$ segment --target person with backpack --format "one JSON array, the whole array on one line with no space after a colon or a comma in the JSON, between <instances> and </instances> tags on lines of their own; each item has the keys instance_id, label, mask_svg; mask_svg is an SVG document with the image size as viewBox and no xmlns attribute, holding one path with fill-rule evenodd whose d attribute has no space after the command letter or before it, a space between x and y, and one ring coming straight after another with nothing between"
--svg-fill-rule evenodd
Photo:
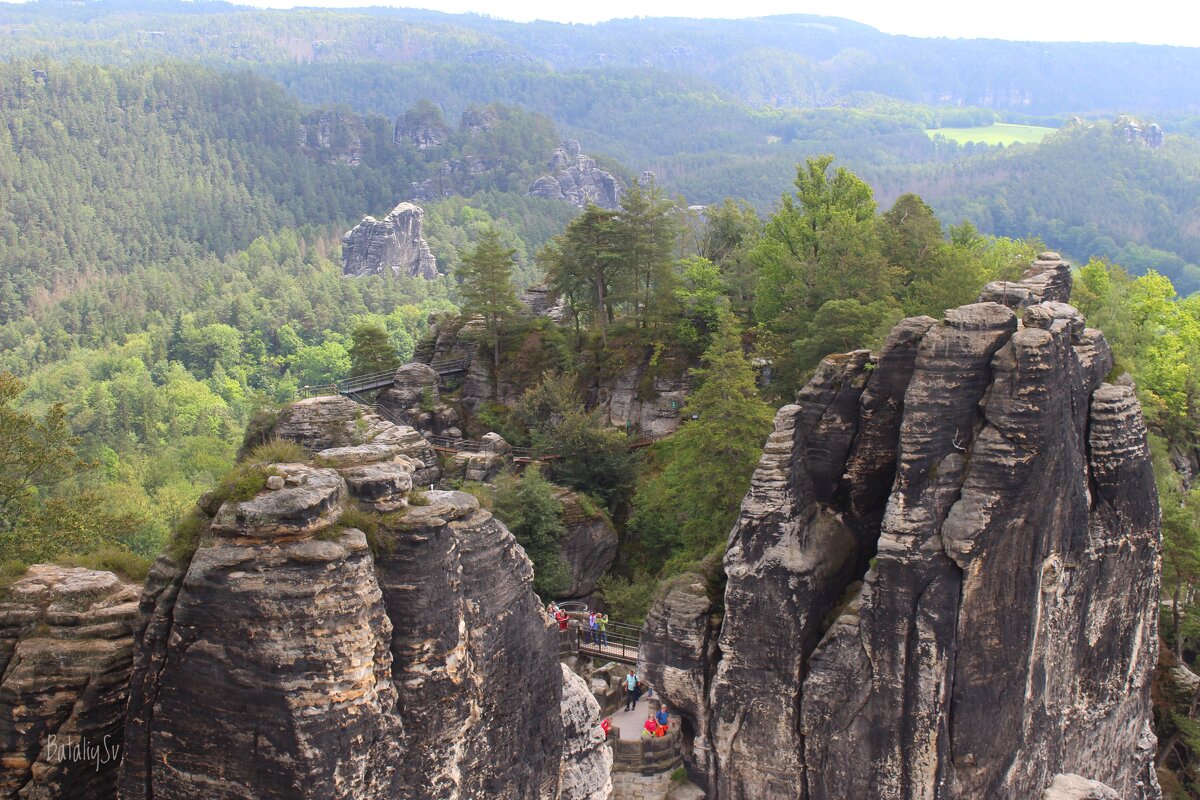
<instances>
[{"instance_id":1,"label":"person with backpack","mask_svg":"<svg viewBox=\"0 0 1200 800\"><path fill-rule=\"evenodd\" d=\"M635 672L630 671L625 678L626 692L626 700L625 711L627 712L635 709L638 696L637 689L639 685L638 677Z\"/></svg>"}]
</instances>

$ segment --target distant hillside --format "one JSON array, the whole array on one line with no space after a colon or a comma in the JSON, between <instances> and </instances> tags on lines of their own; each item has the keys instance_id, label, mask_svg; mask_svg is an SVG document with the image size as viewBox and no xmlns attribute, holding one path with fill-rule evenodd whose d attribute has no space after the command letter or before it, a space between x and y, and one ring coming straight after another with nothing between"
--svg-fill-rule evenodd
<instances>
[{"instance_id":1,"label":"distant hillside","mask_svg":"<svg viewBox=\"0 0 1200 800\"><path fill-rule=\"evenodd\" d=\"M813 107L854 102L855 94L866 92L924 104L981 107L1032 114L1200 112L1200 49L1123 44L930 39L887 35L865 25L838 18L792 15L743 20L635 19L588 25L507 22L474 15L452 15L405 9L270 12L217 3L42 0L31 4L0 6L0 26L10 37L6 44L13 56L49 52L76 57L124 60L165 55L261 63L408 62L438 60L488 64L539 63L556 69L647 67L705 77L737 99L759 105Z\"/></svg>"},{"instance_id":2,"label":"distant hillside","mask_svg":"<svg viewBox=\"0 0 1200 800\"><path fill-rule=\"evenodd\" d=\"M264 234L287 227L345 225L367 213L382 214L413 193L413 186L438 177L454 187L454 194L512 193L508 200L490 206L508 209L519 231L541 231L530 239L531 248L555 233L576 212L570 205L524 197L529 181L543 171L559 138L550 120L516 109L494 106L474 108L479 126L446 125L442 141L423 149L408 141L394 142L393 119L354 113L347 109L314 109L303 106L275 83L248 73L221 73L190 64L141 65L128 68L17 62L0 65L0 190L0 324L20 317L88 283L173 259L233 252Z\"/></svg>"},{"instance_id":3,"label":"distant hillside","mask_svg":"<svg viewBox=\"0 0 1200 800\"><path fill-rule=\"evenodd\" d=\"M1093 256L1111 259L1138 274L1152 267L1171 278L1179 292L1187 294L1200 290L1200 167L1200 140L1168 135L1163 146L1156 149L1129 140L1122 124L1101 123L1073 125L1047 138L1041 145L1013 147L939 165L895 170L876 179L885 199L911 190L921 195L947 220L969 219L985 232L1014 237L1038 235L1050 245L1082 260Z\"/></svg>"}]
</instances>

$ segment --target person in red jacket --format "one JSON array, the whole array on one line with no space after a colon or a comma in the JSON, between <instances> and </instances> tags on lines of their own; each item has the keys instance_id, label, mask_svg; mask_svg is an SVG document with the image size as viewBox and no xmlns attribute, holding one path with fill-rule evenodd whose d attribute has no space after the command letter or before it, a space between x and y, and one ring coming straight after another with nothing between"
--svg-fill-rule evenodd
<instances>
[{"instance_id":1,"label":"person in red jacket","mask_svg":"<svg viewBox=\"0 0 1200 800\"><path fill-rule=\"evenodd\" d=\"M560 608L555 613L554 617L558 622L560 631L566 631L567 629L569 618L568 614Z\"/></svg>"},{"instance_id":2,"label":"person in red jacket","mask_svg":"<svg viewBox=\"0 0 1200 800\"><path fill-rule=\"evenodd\" d=\"M650 736L656 735L658 724L655 719L653 713L648 715L644 725L643 735Z\"/></svg>"}]
</instances>

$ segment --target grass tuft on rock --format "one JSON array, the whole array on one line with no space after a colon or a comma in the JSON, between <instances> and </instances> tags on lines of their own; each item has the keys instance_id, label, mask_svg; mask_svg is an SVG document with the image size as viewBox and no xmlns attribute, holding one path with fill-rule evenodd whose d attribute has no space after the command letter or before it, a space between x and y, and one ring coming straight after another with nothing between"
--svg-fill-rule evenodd
<instances>
[{"instance_id":1,"label":"grass tuft on rock","mask_svg":"<svg viewBox=\"0 0 1200 800\"><path fill-rule=\"evenodd\" d=\"M272 438L252 448L247 455L246 462L256 464L287 463L304 463L308 461L308 452L299 444L291 440Z\"/></svg>"},{"instance_id":2,"label":"grass tuft on rock","mask_svg":"<svg viewBox=\"0 0 1200 800\"><path fill-rule=\"evenodd\" d=\"M57 564L111 572L125 580L136 583L144 581L152 564L151 560L118 547L106 547L93 552L76 556L68 556L58 559Z\"/></svg>"},{"instance_id":3,"label":"grass tuft on rock","mask_svg":"<svg viewBox=\"0 0 1200 800\"><path fill-rule=\"evenodd\" d=\"M200 545L208 531L208 518L198 509L194 509L176 525L165 548L166 554L174 561L181 564L189 561Z\"/></svg>"}]
</instances>

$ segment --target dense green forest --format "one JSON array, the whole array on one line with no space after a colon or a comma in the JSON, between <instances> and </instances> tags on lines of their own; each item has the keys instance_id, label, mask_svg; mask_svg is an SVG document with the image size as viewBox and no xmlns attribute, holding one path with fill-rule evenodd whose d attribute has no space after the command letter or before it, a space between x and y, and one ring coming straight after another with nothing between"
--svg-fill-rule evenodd
<instances>
[{"instance_id":1,"label":"dense green forest","mask_svg":"<svg viewBox=\"0 0 1200 800\"><path fill-rule=\"evenodd\" d=\"M108 542L148 555L156 551L174 520L225 470L253 412L291 399L298 386L346 378L352 367L353 335L362 327L382 327L399 357L409 357L432 312L453 309L454 282L376 276L346 281L340 273L340 234L365 212L386 213L412 182L435 175L444 159L479 158L491 165L460 188L470 194L426 203L427 236L446 273L452 273L481 231L494 228L514 251L521 286L536 278L533 253L577 212L568 204L524 196L524 186L540 169L559 139L548 119L497 105L472 110L489 121L485 130L455 124L442 145L425 151L394 139L391 121L339 112L327 146L311 146L322 117L261 77L178 64L113 67L57 65L38 76L27 62L0 64L0 298L0 370L19 377L22 389L4 400L38 419L61 402L80 469L58 468L43 500L88 494L97 513L68 523L61 515L71 503L34 503L21 534L6 538L4 555L31 559Z\"/></svg>"},{"instance_id":2,"label":"dense green forest","mask_svg":"<svg viewBox=\"0 0 1200 800\"><path fill-rule=\"evenodd\" d=\"M0 561L69 557L127 567L158 552L191 505L229 469L246 427L295 397L298 388L406 361L435 318L452 325L481 314L494 387L507 360L538 365L518 403L485 405L465 426L561 456L523 478L507 475L494 490L468 485L507 519L538 565L539 591L552 591L562 508L554 485L573 488L588 513L609 514L621 533L621 559L601 587L616 616L637 621L663 580L720 557L772 417L827 353L877 345L896 320L973 301L984 282L1017 276L1046 243L1081 261L1074 300L1114 346L1117 376L1131 374L1149 420L1164 511L1164 588L1176 602L1162 629L1175 656L1194 664L1200 651L1200 483L1200 232L1200 144L1169 129L1162 143L1131 135L1131 119L1066 121L1069 111L1125 110L1140 79L1134 69L1100 102L1088 95L1032 100L1007 118L1064 126L1038 146L960 147L926 129L989 124L1007 104L971 88L972 70L961 75L964 108L927 105L956 44L897 73L889 62L921 43L895 42L861 58L852 50L883 35L838 21L791 20L820 59L811 63L751 24L740 34L766 43L767 51L714 46L707 62L689 51L632 65L630 53L657 46L614 25L534 36L494 19L237 12L219 5L45 4L0 10L13 46L0 72ZM626 365L632 352L683 364L694 382L679 433L642 449L630 449L632 432L607 427L587 390ZM444 275L433 281L388 276L342 277L339 237L365 213L378 215L420 192L428 239ZM618 210L525 197L564 135L572 135L627 187ZM561 325L522 313L516 292L544 279L566 303ZM1195 100L1172 81L1137 109L1169 108L1185 128ZM656 42L691 33L693 49L709 41L708 32L664 21ZM1178 757L1167 768L1181 786L1198 780L1190 760ZM1166 720L1194 753L1200 743L1186 716ZM774 86L802 86L793 97L767 96ZM1192 56L1151 50L1168 66ZM613 50L601 67L591 64L599 47ZM203 57L206 66L155 57ZM994 45L997 60L1024 52ZM432 142L403 131L435 131Z\"/></svg>"},{"instance_id":3,"label":"dense green forest","mask_svg":"<svg viewBox=\"0 0 1200 800\"><path fill-rule=\"evenodd\" d=\"M1119 259L1137 274L1151 267L1170 276L1184 293L1197 289L1194 188L1184 180L1200 171L1194 135L1200 135L1200 99L1191 80L1197 55L1190 49L1127 45L934 40L894 37L843 19L795 16L750 20L639 20L592 25L518 24L485 17L393 9L288 12L257 11L218 3L43 2L0 6L9 58L78 58L101 63L131 63L167 57L197 59L221 69L249 69L277 81L304 103L325 108L339 106L359 113L365 163L384 175L381 183L362 177L369 208L379 211L397 189L435 176L438 157L454 162L449 150L400 165L388 150L388 126L424 100L438 106L453 130L463 110L500 102L545 115L617 175L652 170L667 190L703 206L733 195L748 200L765 216L788 189L792 164L830 152L872 184L884 202L915 191L950 225L969 218L982 232L1006 236L1037 236L1082 262L1094 256ZM1166 148L1140 154L1097 136L1071 137L1009 151L931 140L926 129L990 124L995 119L1060 127L1076 114L1104 124L1124 112L1161 123L1167 132ZM318 201L290 197L309 183L297 180L282 205L299 225ZM485 188L512 192L514 184L497 179L453 186L452 194L468 195ZM1095 198L1103 207L1099 216L1084 218L1082 198ZM545 162L533 159L500 171L513 177ZM541 136L523 120L512 128ZM273 215L250 204L244 214ZM336 194L319 202L338 207Z\"/></svg>"}]
</instances>

